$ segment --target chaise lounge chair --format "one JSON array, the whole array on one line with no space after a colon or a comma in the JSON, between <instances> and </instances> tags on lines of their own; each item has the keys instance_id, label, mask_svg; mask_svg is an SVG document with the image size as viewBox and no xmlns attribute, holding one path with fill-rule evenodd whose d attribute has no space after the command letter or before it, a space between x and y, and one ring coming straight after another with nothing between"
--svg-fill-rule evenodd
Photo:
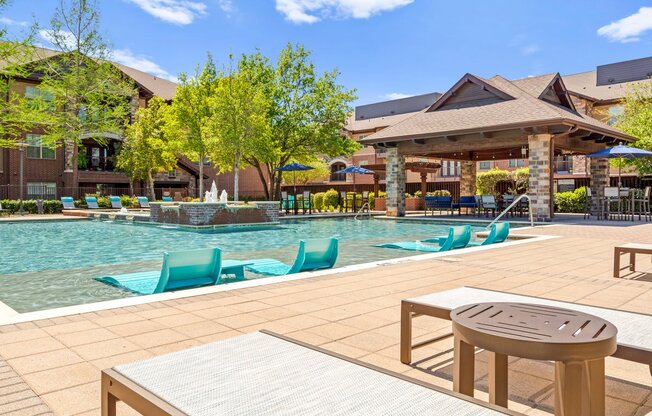
<instances>
[{"instance_id":1,"label":"chaise lounge chair","mask_svg":"<svg viewBox=\"0 0 652 416\"><path fill-rule=\"evenodd\" d=\"M85 201L88 209L98 209L100 208L98 204L97 199L96 197L85 197Z\"/></svg>"},{"instance_id":2,"label":"chaise lounge chair","mask_svg":"<svg viewBox=\"0 0 652 416\"><path fill-rule=\"evenodd\" d=\"M77 209L75 206L74 199L71 197L61 197L60 199L62 203L64 209L70 210Z\"/></svg>"},{"instance_id":3,"label":"chaise lounge chair","mask_svg":"<svg viewBox=\"0 0 652 416\"><path fill-rule=\"evenodd\" d=\"M250 260L253 264L245 267L250 271L258 274L272 276L279 276L314 270L332 268L337 260L338 254L338 240L335 238L327 238L323 239L300 240L298 252L293 265L291 266L274 259L258 259Z\"/></svg>"},{"instance_id":4,"label":"chaise lounge chair","mask_svg":"<svg viewBox=\"0 0 652 416\"><path fill-rule=\"evenodd\" d=\"M95 278L96 280L140 294L150 294L202 286L218 284L222 282L221 274L232 274L240 279L244 278L243 267L251 263L246 261L228 260L222 261L220 248L175 252L164 252L163 263L161 271L147 271L114 276L108 276Z\"/></svg>"},{"instance_id":5,"label":"chaise lounge chair","mask_svg":"<svg viewBox=\"0 0 652 416\"><path fill-rule=\"evenodd\" d=\"M137 198L140 208L150 208L149 201L147 197L143 196L138 196Z\"/></svg>"},{"instance_id":6,"label":"chaise lounge chair","mask_svg":"<svg viewBox=\"0 0 652 416\"><path fill-rule=\"evenodd\" d=\"M163 196L162 199L163 202L173 202L173 198L169 196Z\"/></svg>"},{"instance_id":7,"label":"chaise lounge chair","mask_svg":"<svg viewBox=\"0 0 652 416\"><path fill-rule=\"evenodd\" d=\"M442 252L458 248L463 248L467 246L471 237L471 228L469 225L450 227L448 236L444 237L435 237L431 239L426 239L421 241L411 242L407 242L387 243L375 245L377 247L427 252ZM438 246L431 244L423 244L426 243L436 243Z\"/></svg>"},{"instance_id":8,"label":"chaise lounge chair","mask_svg":"<svg viewBox=\"0 0 652 416\"><path fill-rule=\"evenodd\" d=\"M114 209L119 209L123 208L121 201L121 198L118 196L110 196L109 199L110 199L111 207Z\"/></svg>"},{"instance_id":9,"label":"chaise lounge chair","mask_svg":"<svg viewBox=\"0 0 652 416\"><path fill-rule=\"evenodd\" d=\"M479 242L470 242L468 246L481 246L504 242L508 238L510 230L509 223L505 222L499 222L491 225L490 231L488 235L483 241Z\"/></svg>"},{"instance_id":10,"label":"chaise lounge chair","mask_svg":"<svg viewBox=\"0 0 652 416\"><path fill-rule=\"evenodd\" d=\"M103 370L101 377L101 397L102 415L116 416L117 401L124 401L126 405L144 415L182 415L197 416L220 415L346 415L359 416L402 415L427 415L486 416L517 415L513 411L493 405L353 359L273 333L262 331L247 334Z\"/></svg>"}]
</instances>

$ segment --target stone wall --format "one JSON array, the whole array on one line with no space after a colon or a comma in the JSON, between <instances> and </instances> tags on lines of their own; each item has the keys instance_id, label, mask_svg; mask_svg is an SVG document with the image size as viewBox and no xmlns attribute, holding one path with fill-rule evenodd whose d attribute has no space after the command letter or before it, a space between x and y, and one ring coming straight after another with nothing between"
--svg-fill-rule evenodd
<instances>
[{"instance_id":1,"label":"stone wall","mask_svg":"<svg viewBox=\"0 0 652 416\"><path fill-rule=\"evenodd\" d=\"M405 157L399 154L397 148L387 149L386 166L386 215L396 217L405 216L405 184L406 180L405 165Z\"/></svg>"},{"instance_id":2,"label":"stone wall","mask_svg":"<svg viewBox=\"0 0 652 416\"><path fill-rule=\"evenodd\" d=\"M529 190L528 194L531 199L531 207L535 221L550 221L551 217L551 180L552 170L550 153L551 151L551 135L547 134L541 134L528 136L529 158Z\"/></svg>"},{"instance_id":3,"label":"stone wall","mask_svg":"<svg viewBox=\"0 0 652 416\"><path fill-rule=\"evenodd\" d=\"M239 205L219 203L181 203L177 204L150 202L150 222L156 223L198 226L230 225L245 224L265 224L278 222L279 216L279 202L261 202L244 205Z\"/></svg>"},{"instance_id":4,"label":"stone wall","mask_svg":"<svg viewBox=\"0 0 652 416\"><path fill-rule=\"evenodd\" d=\"M600 214L601 208L599 205L599 201L604 195L604 191L605 187L609 186L610 179L609 174L609 159L590 159L590 187L592 195L591 198L591 214L596 215Z\"/></svg>"},{"instance_id":5,"label":"stone wall","mask_svg":"<svg viewBox=\"0 0 652 416\"><path fill-rule=\"evenodd\" d=\"M476 184L477 162L473 161L462 161L461 164L460 191L460 196L470 196L476 194Z\"/></svg>"}]
</instances>

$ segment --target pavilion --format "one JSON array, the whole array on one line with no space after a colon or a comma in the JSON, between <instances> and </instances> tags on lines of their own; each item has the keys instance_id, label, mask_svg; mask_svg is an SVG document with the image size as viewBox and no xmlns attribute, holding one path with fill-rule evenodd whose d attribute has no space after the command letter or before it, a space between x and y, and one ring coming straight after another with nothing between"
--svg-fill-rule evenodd
<instances>
[{"instance_id":1,"label":"pavilion","mask_svg":"<svg viewBox=\"0 0 652 416\"><path fill-rule=\"evenodd\" d=\"M602 122L578 112L559 73L510 81L500 76L485 79L469 74L465 75L430 107L402 121L362 139L360 143L386 149L387 216L405 216L405 158L411 156L436 158L461 161L460 195L474 195L476 191L476 166L479 161L518 158L527 158L529 162L529 194L535 219L539 221L549 221L553 216L553 157L560 154L587 154L621 142L633 142L634 138ZM608 160L592 159L590 163L591 186L594 196L601 197L609 179Z\"/></svg>"}]
</instances>

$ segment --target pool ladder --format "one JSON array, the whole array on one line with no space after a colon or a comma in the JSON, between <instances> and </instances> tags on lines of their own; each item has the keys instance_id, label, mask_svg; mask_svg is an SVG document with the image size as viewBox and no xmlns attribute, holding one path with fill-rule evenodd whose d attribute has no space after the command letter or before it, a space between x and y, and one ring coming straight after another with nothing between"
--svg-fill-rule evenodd
<instances>
[{"instance_id":1,"label":"pool ladder","mask_svg":"<svg viewBox=\"0 0 652 416\"><path fill-rule=\"evenodd\" d=\"M354 218L354 220L359 221L358 217L359 215L364 213L366 207L366 213L368 218L372 218L371 217L370 207L368 202L365 202L356 214Z\"/></svg>"},{"instance_id":2,"label":"pool ladder","mask_svg":"<svg viewBox=\"0 0 652 416\"><path fill-rule=\"evenodd\" d=\"M528 203L528 211L530 219L531 226L534 227L533 214L531 206L531 201L530 197L526 194L521 194L506 208L485 228L488 229L495 223L501 219L504 215L518 203L523 199L527 199Z\"/></svg>"}]
</instances>

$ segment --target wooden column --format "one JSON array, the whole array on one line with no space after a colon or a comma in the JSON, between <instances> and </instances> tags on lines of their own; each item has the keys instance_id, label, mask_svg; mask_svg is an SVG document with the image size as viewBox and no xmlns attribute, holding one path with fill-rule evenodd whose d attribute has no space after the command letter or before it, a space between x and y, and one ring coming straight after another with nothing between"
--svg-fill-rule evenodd
<instances>
[{"instance_id":1,"label":"wooden column","mask_svg":"<svg viewBox=\"0 0 652 416\"><path fill-rule=\"evenodd\" d=\"M373 191L375 196L378 196L379 188L379 182L380 178L378 174L374 174L373 176L374 184Z\"/></svg>"},{"instance_id":2,"label":"wooden column","mask_svg":"<svg viewBox=\"0 0 652 416\"><path fill-rule=\"evenodd\" d=\"M421 190L422 198L424 201L427 193L427 174L426 172L422 172L420 173L421 185Z\"/></svg>"}]
</instances>

